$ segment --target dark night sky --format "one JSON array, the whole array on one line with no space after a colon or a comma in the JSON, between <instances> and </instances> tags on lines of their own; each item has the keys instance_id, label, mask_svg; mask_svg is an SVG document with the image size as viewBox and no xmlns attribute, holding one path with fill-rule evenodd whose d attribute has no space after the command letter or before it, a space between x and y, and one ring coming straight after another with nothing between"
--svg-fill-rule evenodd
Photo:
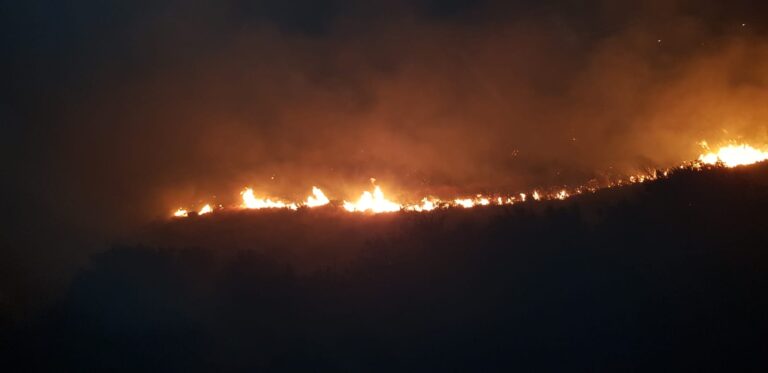
<instances>
[{"instance_id":1,"label":"dark night sky","mask_svg":"<svg viewBox=\"0 0 768 373\"><path fill-rule=\"evenodd\" d=\"M667 166L695 156L697 140L721 141L733 138L765 140L768 115L768 44L764 1L727 1L447 1L211 1L3 1L0 5L1 88L0 135L3 210L6 217L0 238L5 275L35 284L42 266L56 278L101 243L160 216L175 204L218 195L225 204L245 185L285 198L302 198L312 185L320 185L337 199L352 196L373 177L406 196L432 191L451 192L514 191L534 186L581 182L608 172L627 172L646 167Z\"/></svg>"}]
</instances>

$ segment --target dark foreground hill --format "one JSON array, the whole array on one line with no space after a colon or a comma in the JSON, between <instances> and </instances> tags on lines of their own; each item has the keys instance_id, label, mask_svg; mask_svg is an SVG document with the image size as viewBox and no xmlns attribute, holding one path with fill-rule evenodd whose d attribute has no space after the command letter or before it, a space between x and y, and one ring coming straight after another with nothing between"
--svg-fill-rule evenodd
<instances>
[{"instance_id":1,"label":"dark foreground hill","mask_svg":"<svg viewBox=\"0 0 768 373\"><path fill-rule=\"evenodd\" d=\"M130 242L99 254L75 279L66 297L47 311L3 328L3 360L15 367L46 371L521 371L766 371L768 360L768 165L726 170L682 171L667 180L606 191L559 202L436 212L429 214L352 215L331 210L224 214L150 226Z\"/></svg>"}]
</instances>

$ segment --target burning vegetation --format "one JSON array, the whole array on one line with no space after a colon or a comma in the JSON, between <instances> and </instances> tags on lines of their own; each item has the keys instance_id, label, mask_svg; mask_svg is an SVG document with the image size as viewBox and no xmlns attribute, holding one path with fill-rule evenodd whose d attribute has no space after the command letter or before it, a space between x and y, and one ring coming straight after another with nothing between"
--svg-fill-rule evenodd
<instances>
[{"instance_id":1,"label":"burning vegetation","mask_svg":"<svg viewBox=\"0 0 768 373\"><path fill-rule=\"evenodd\" d=\"M757 149L749 145L743 144L734 144L721 147L715 152L710 150L708 153L700 155L698 161L703 164L712 165L721 164L726 167L733 167L752 164L764 161L768 159L768 152ZM709 145L705 142L700 143L705 149L709 150Z\"/></svg>"},{"instance_id":2,"label":"burning vegetation","mask_svg":"<svg viewBox=\"0 0 768 373\"><path fill-rule=\"evenodd\" d=\"M547 191L533 190L530 194L520 193L513 195L499 195L491 196L480 194L470 197L464 197L444 200L433 196L424 197L417 203L406 203L393 201L387 198L375 179L371 179L373 191L364 191L356 201L344 201L340 204L346 212L381 213L404 211L427 212L440 208L472 208L478 206L501 205L510 205L532 199L533 201L552 200L564 200L572 196L622 185L640 183L668 176L677 169L693 169L698 170L704 167L722 167L729 168L748 165L768 160L768 150L762 150L747 144L732 143L712 150L706 141L698 143L705 151L694 161L684 163L678 167L661 170L652 170L646 173L634 175L602 185L585 185L572 188L558 188ZM329 205L331 201L320 188L313 186L311 195L304 202L290 202L277 199L256 197L252 188L248 187L241 192L242 204L232 208L241 209L285 209L296 210L301 207L312 208ZM172 213L172 217L183 218L189 217L191 210L181 207ZM214 212L214 208L209 204L204 204L195 214L199 216ZM217 209L225 209L220 204Z\"/></svg>"}]
</instances>

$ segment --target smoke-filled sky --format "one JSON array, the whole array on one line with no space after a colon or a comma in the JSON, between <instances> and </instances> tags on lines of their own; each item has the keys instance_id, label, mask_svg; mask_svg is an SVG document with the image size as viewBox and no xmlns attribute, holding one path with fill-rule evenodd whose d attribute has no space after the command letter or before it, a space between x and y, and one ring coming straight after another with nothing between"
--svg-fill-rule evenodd
<instances>
[{"instance_id":1,"label":"smoke-filled sky","mask_svg":"<svg viewBox=\"0 0 768 373\"><path fill-rule=\"evenodd\" d=\"M5 273L24 272L35 263L70 263L79 251L65 246L95 245L168 213L170 207L213 197L227 205L244 185L279 198L304 198L314 184L320 186L333 198L353 198L375 177L383 187L403 196L487 192L514 192L530 187L580 183L602 175L672 165L697 155L697 142L742 139L764 144L768 137L768 43L764 1L512 1L426 0L404 1L298 0L84 1L7 1L0 4L2 82L0 108L3 184L1 192L8 218L1 238L9 263L22 263Z\"/></svg>"}]
</instances>

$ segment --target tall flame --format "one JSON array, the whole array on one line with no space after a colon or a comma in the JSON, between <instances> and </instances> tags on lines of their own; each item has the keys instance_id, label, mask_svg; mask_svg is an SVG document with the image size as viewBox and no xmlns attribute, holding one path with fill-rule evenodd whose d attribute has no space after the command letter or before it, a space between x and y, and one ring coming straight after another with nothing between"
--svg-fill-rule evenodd
<instances>
[{"instance_id":1,"label":"tall flame","mask_svg":"<svg viewBox=\"0 0 768 373\"><path fill-rule=\"evenodd\" d=\"M313 207L322 206L328 204L330 201L320 189L314 186L313 185L312 191L313 195L308 197L305 205L309 207Z\"/></svg>"},{"instance_id":2,"label":"tall flame","mask_svg":"<svg viewBox=\"0 0 768 373\"><path fill-rule=\"evenodd\" d=\"M344 201L344 209L351 212L371 212L375 213L400 211L401 205L386 199L379 186L375 186L374 192L365 191L356 203Z\"/></svg>"},{"instance_id":3,"label":"tall flame","mask_svg":"<svg viewBox=\"0 0 768 373\"><path fill-rule=\"evenodd\" d=\"M206 204L199 210L198 215L203 215L209 213L210 213L213 211L212 207L208 204Z\"/></svg>"}]
</instances>

